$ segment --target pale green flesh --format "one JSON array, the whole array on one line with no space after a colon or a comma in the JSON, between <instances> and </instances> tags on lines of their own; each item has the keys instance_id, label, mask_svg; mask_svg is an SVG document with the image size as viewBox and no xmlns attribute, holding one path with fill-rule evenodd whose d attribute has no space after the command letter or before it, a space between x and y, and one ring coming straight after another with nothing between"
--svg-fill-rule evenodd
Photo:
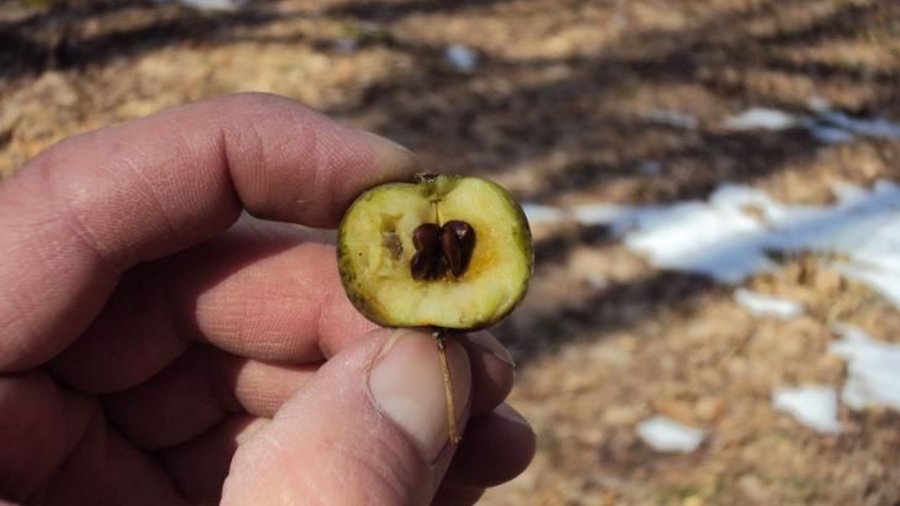
<instances>
[{"instance_id":1,"label":"pale green flesh","mask_svg":"<svg viewBox=\"0 0 900 506\"><path fill-rule=\"evenodd\" d=\"M509 312L522 297L531 274L533 254L528 228L521 210L501 187L478 178L443 178L433 185L395 184L383 185L362 196L348 211L340 231L340 256L342 279L352 300L366 316L383 325L396 326L432 326L457 329L484 327L495 323ZM459 279L414 280L410 273L410 263L415 251L411 238L413 230L423 223L443 223L453 219L466 221L474 228L476 236L475 248L467 271Z\"/></svg>"}]
</instances>

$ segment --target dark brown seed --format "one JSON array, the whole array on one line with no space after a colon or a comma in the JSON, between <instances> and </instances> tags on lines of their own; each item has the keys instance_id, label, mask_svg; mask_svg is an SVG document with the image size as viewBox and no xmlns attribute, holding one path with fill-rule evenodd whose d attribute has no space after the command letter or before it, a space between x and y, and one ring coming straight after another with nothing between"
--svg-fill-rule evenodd
<instances>
[{"instance_id":1,"label":"dark brown seed","mask_svg":"<svg viewBox=\"0 0 900 506\"><path fill-rule=\"evenodd\" d=\"M416 252L411 261L410 266L410 271L413 278L419 280L436 278L441 255L440 249L439 238L441 231L440 227L433 223L426 223L419 226L414 230L412 239Z\"/></svg>"},{"instance_id":2,"label":"dark brown seed","mask_svg":"<svg viewBox=\"0 0 900 506\"><path fill-rule=\"evenodd\" d=\"M441 227L433 223L426 223L419 226L414 230L412 239L416 252L410 262L410 271L413 278L419 280L431 280L445 277L448 273L454 277L461 277L465 272L471 259L475 242L475 233L473 228L466 222L459 220L451 220Z\"/></svg>"},{"instance_id":3,"label":"dark brown seed","mask_svg":"<svg viewBox=\"0 0 900 506\"><path fill-rule=\"evenodd\" d=\"M411 261L411 274L413 278L417 280L430 279L434 270L433 266L436 263L433 256L429 256L420 251L414 255Z\"/></svg>"},{"instance_id":4,"label":"dark brown seed","mask_svg":"<svg viewBox=\"0 0 900 506\"><path fill-rule=\"evenodd\" d=\"M445 227L442 232L441 237L441 247L443 255L447 262L451 274L455 277L459 277L464 271L462 261L462 247L459 239L452 229Z\"/></svg>"},{"instance_id":5,"label":"dark brown seed","mask_svg":"<svg viewBox=\"0 0 900 506\"><path fill-rule=\"evenodd\" d=\"M439 279L443 277L447 274L449 268L447 260L443 254L439 252L437 258L438 259L434 262L433 269L431 275L431 279Z\"/></svg>"},{"instance_id":6,"label":"dark brown seed","mask_svg":"<svg viewBox=\"0 0 900 506\"><path fill-rule=\"evenodd\" d=\"M450 271L454 277L458 277L465 273L472 256L474 250L475 240L475 233L473 228L466 222L459 220L451 220L444 224L441 233L441 246L444 256L447 260Z\"/></svg>"},{"instance_id":7,"label":"dark brown seed","mask_svg":"<svg viewBox=\"0 0 900 506\"><path fill-rule=\"evenodd\" d=\"M457 236L460 240L463 251L464 258L471 257L475 244L475 232L473 227L464 221L458 220L454 220L447 222L444 226L444 228L450 228Z\"/></svg>"},{"instance_id":8,"label":"dark brown seed","mask_svg":"<svg viewBox=\"0 0 900 506\"><path fill-rule=\"evenodd\" d=\"M413 232L413 243L416 251L437 251L439 238L442 229L436 224L432 223L426 223L417 227Z\"/></svg>"}]
</instances>

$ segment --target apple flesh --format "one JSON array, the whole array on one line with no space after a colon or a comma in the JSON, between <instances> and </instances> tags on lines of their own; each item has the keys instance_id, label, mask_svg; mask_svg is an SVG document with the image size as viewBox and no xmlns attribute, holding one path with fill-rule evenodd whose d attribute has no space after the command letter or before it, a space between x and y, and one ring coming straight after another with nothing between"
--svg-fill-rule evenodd
<instances>
[{"instance_id":1,"label":"apple flesh","mask_svg":"<svg viewBox=\"0 0 900 506\"><path fill-rule=\"evenodd\" d=\"M378 186L361 195L349 208L339 228L338 245L339 270L344 288L356 308L369 319L383 326L405 327L430 326L451 329L471 329L488 327L498 322L510 312L524 296L533 268L533 248L529 226L521 208L507 191L495 183L479 177L438 175L424 175L415 183L391 183Z\"/></svg>"}]
</instances>

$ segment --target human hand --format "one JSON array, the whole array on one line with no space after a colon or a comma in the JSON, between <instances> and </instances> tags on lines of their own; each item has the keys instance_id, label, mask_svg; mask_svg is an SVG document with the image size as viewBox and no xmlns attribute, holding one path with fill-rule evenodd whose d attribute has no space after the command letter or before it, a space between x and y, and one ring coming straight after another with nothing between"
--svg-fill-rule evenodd
<instances>
[{"instance_id":1,"label":"human hand","mask_svg":"<svg viewBox=\"0 0 900 506\"><path fill-rule=\"evenodd\" d=\"M449 342L448 353L465 438L458 448L448 445L443 383L434 341L420 331L377 329L354 311L340 285L333 246L323 243L322 234L290 224L332 228L354 196L377 183L406 177L418 169L411 153L383 139L337 124L290 101L268 95L241 95L176 109L116 127L75 137L46 151L0 185L0 499L27 504L173 505L221 502L225 504L471 504L486 488L512 478L524 469L534 452L534 435L523 419L502 402L511 388L513 372L504 348L485 331Z\"/></svg>"}]
</instances>

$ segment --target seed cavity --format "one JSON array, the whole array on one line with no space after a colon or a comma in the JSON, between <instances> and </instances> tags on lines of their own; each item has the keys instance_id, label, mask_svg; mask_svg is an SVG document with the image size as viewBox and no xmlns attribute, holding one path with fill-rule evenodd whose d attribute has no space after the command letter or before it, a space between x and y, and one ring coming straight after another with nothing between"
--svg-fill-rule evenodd
<instances>
[{"instance_id":1,"label":"seed cavity","mask_svg":"<svg viewBox=\"0 0 900 506\"><path fill-rule=\"evenodd\" d=\"M393 260L398 260L402 257L403 251L403 246L399 236L394 230L382 232L382 244L389 252Z\"/></svg>"},{"instance_id":2,"label":"seed cavity","mask_svg":"<svg viewBox=\"0 0 900 506\"><path fill-rule=\"evenodd\" d=\"M453 220L446 223L441 227L433 223L425 223L416 228L413 233L413 245L417 249L410 263L411 275L418 280L432 280L444 277L448 274L456 279L466 272L471 259L475 243L475 233L470 224L460 220Z\"/></svg>"}]
</instances>

